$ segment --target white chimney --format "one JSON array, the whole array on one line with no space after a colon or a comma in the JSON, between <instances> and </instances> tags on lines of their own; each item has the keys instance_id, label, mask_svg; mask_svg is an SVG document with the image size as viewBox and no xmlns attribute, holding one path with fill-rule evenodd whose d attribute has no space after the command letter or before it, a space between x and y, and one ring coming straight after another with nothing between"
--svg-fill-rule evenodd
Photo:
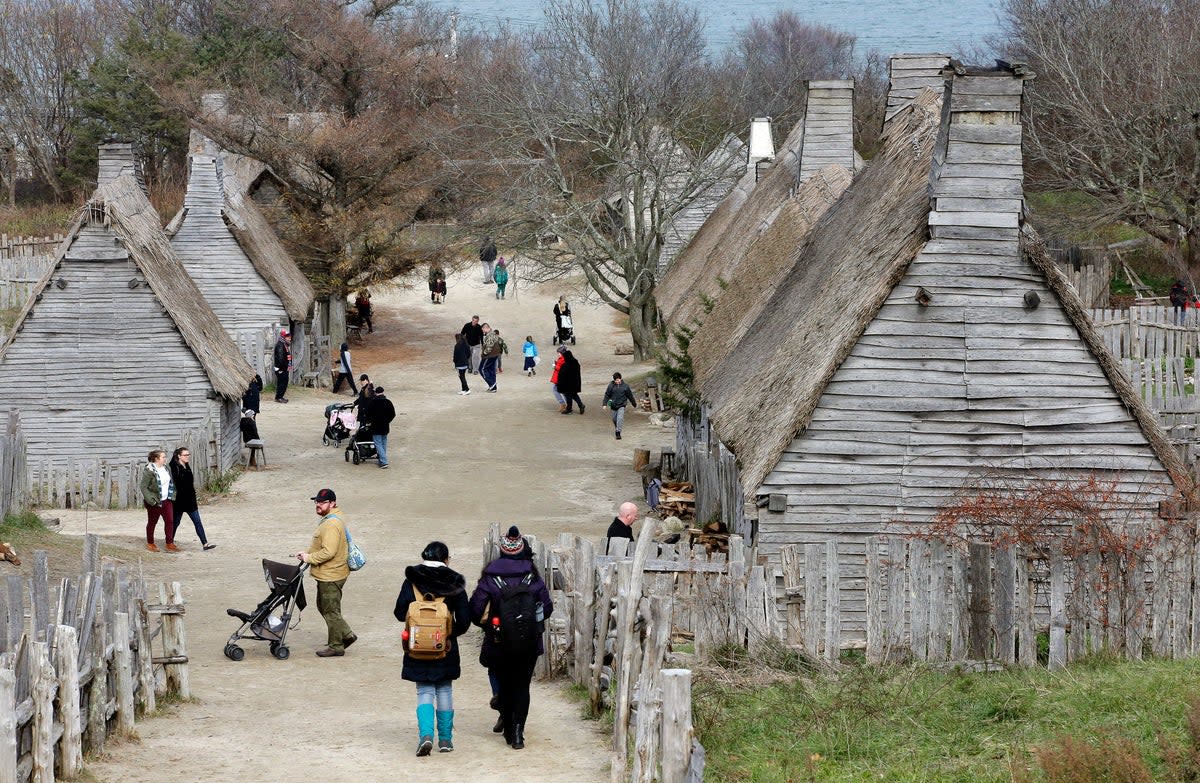
<instances>
[{"instance_id":1,"label":"white chimney","mask_svg":"<svg viewBox=\"0 0 1200 783\"><path fill-rule=\"evenodd\" d=\"M748 165L753 166L759 163L772 161L775 157L775 149L771 129L772 117L755 117L751 121L748 160Z\"/></svg>"}]
</instances>

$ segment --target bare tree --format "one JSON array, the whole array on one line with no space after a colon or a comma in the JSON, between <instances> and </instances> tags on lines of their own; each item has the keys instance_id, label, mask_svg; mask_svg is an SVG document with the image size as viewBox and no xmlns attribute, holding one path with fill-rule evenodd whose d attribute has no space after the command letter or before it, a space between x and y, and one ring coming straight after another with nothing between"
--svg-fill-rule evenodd
<instances>
[{"instance_id":1,"label":"bare tree","mask_svg":"<svg viewBox=\"0 0 1200 783\"><path fill-rule=\"evenodd\" d=\"M320 290L339 296L349 287L388 280L411 269L421 258L406 234L419 217L437 207L443 176L431 142L448 134L452 82L445 44L448 31L444 16L394 0L270 0L256 5L229 1L222 9L246 41L261 41L262 47L227 65L238 70L228 89L229 113L217 114L203 110L199 97L214 87L210 80L158 85L161 94L184 109L201 129L227 148L265 162L286 182L285 198L295 218L289 240Z\"/></svg>"},{"instance_id":2,"label":"bare tree","mask_svg":"<svg viewBox=\"0 0 1200 783\"><path fill-rule=\"evenodd\" d=\"M1 0L0 5L0 124L17 145L34 174L46 183L58 199L66 199L69 190L61 177L74 144L74 123L78 110L79 82L106 45L114 19L107 4L58 0Z\"/></svg>"},{"instance_id":3,"label":"bare tree","mask_svg":"<svg viewBox=\"0 0 1200 783\"><path fill-rule=\"evenodd\" d=\"M1006 0L1005 25L1011 58L1027 61L1038 76L1029 86L1026 119L1026 148L1033 185L1049 191L1081 192L1092 197L1088 217L1095 225L1126 221L1160 242L1182 271L1200 274L1200 81L1195 71L1200 59L1200 0Z\"/></svg>"},{"instance_id":4,"label":"bare tree","mask_svg":"<svg viewBox=\"0 0 1200 783\"><path fill-rule=\"evenodd\" d=\"M464 177L487 189L488 206L475 216L481 228L536 262L525 278L545 280L581 270L596 297L628 316L636 359L651 356L656 342L657 310L654 300L659 254L672 218L745 163L715 154L729 128L715 127L709 109L712 90L701 21L695 11L675 0L633 1L548 0L545 28L522 38L505 38L480 55L479 78L470 80L463 104L478 112L476 133L490 166L464 166Z\"/></svg>"}]
</instances>

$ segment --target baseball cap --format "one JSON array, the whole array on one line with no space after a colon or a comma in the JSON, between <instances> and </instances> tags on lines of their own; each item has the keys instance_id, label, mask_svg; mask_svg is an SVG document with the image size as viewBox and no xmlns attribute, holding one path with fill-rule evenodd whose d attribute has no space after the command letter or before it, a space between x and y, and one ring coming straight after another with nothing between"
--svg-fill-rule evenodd
<instances>
[{"instance_id":1,"label":"baseball cap","mask_svg":"<svg viewBox=\"0 0 1200 783\"><path fill-rule=\"evenodd\" d=\"M326 488L321 488L315 496L311 497L309 500L321 502L336 502L336 494L332 489Z\"/></svg>"}]
</instances>

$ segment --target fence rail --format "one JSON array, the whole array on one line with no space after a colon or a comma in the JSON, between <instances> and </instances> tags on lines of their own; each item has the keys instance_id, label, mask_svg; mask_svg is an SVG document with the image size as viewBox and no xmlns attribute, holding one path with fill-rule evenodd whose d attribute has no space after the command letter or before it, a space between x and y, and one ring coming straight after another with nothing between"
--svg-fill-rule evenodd
<instances>
[{"instance_id":1,"label":"fence rail","mask_svg":"<svg viewBox=\"0 0 1200 783\"><path fill-rule=\"evenodd\" d=\"M22 577L8 576L0 601L0 780L22 783L48 783L57 777L70 778L81 773L83 752L100 753L112 735L129 736L138 715L154 712L157 698L170 693L190 697L180 584L159 585L156 594L150 594L144 580L132 577L126 567L100 562L98 538L85 536L83 569L77 579L64 579L52 590L46 552L34 552L33 577L29 584L28 622ZM152 647L158 638L162 653L156 656Z\"/></svg>"}]
</instances>

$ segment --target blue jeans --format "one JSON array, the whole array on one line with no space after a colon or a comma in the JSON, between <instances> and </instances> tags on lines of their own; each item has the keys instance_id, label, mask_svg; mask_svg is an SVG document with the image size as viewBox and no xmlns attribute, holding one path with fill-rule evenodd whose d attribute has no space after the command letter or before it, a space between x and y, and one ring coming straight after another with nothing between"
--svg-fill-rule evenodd
<instances>
[{"instance_id":1,"label":"blue jeans","mask_svg":"<svg viewBox=\"0 0 1200 783\"><path fill-rule=\"evenodd\" d=\"M497 361L498 357L484 357L481 362L479 371L482 378L489 388L496 386L496 375Z\"/></svg>"},{"instance_id":2,"label":"blue jeans","mask_svg":"<svg viewBox=\"0 0 1200 783\"><path fill-rule=\"evenodd\" d=\"M388 436L385 434L372 434L372 439L377 453L380 466L387 466L388 462L387 455L387 440Z\"/></svg>"},{"instance_id":3,"label":"blue jeans","mask_svg":"<svg viewBox=\"0 0 1200 783\"><path fill-rule=\"evenodd\" d=\"M192 521L198 537L202 545L208 544L207 539L198 510L194 510L185 512L177 509L173 511L172 530L172 539L177 531L180 523L185 513L189 516Z\"/></svg>"},{"instance_id":4,"label":"blue jeans","mask_svg":"<svg viewBox=\"0 0 1200 783\"><path fill-rule=\"evenodd\" d=\"M435 683L420 682L416 683L417 705L427 704L436 706L436 710L440 712L453 711L452 680L446 680Z\"/></svg>"}]
</instances>

